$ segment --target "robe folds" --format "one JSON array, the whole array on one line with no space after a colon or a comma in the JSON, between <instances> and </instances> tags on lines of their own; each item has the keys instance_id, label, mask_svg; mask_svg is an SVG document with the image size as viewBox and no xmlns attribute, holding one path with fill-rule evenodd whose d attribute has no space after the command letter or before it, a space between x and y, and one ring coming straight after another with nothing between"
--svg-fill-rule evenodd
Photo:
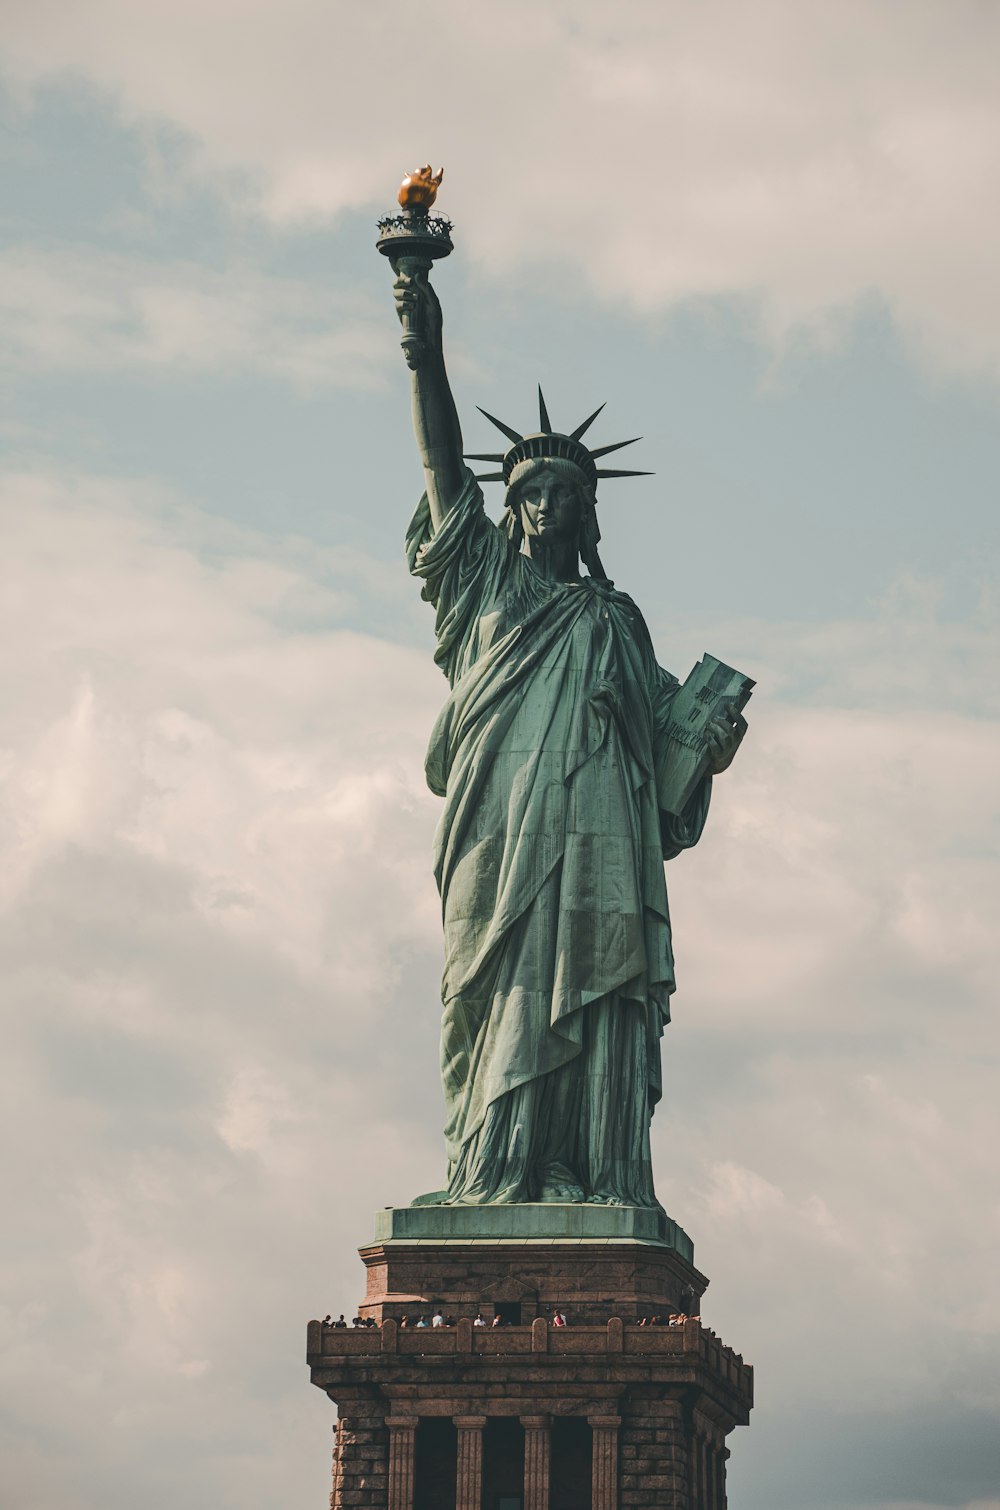
<instances>
[{"instance_id":1,"label":"robe folds","mask_svg":"<svg viewBox=\"0 0 1000 1510\"><path fill-rule=\"evenodd\" d=\"M484 513L481 491L470 472L461 496L435 532L425 496L406 536L408 561L436 612L437 660L451 688L431 736L426 761L427 784L445 801L435 840L435 873L442 901L445 950L441 1054L447 1113L448 1190L426 1199L463 1203L564 1199L567 1182L580 1190L569 1197L655 1206L649 1157L649 1120L661 1093L660 1040L675 982L663 861L698 842L707 812L711 782L705 780L680 820L657 803L663 736L677 680L657 665L645 622L632 600L605 581L552 582Z\"/></svg>"}]
</instances>

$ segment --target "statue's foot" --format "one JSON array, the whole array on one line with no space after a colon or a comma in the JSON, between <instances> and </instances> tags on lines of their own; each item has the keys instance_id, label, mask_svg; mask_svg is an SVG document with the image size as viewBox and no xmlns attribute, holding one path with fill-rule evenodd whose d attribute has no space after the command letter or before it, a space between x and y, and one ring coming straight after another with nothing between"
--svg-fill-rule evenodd
<instances>
[{"instance_id":1,"label":"statue's foot","mask_svg":"<svg viewBox=\"0 0 1000 1510\"><path fill-rule=\"evenodd\" d=\"M544 1203L582 1203L586 1197L583 1187L568 1168L560 1164L555 1164L546 1167L541 1173L541 1181L537 1200Z\"/></svg>"},{"instance_id":2,"label":"statue's foot","mask_svg":"<svg viewBox=\"0 0 1000 1510\"><path fill-rule=\"evenodd\" d=\"M426 1193L415 1198L409 1205L422 1207L431 1205L453 1207L486 1206L523 1203L526 1199L521 1181L493 1191L474 1190L464 1192L456 1196L449 1189Z\"/></svg>"},{"instance_id":3,"label":"statue's foot","mask_svg":"<svg viewBox=\"0 0 1000 1510\"><path fill-rule=\"evenodd\" d=\"M586 1198L588 1204L598 1204L616 1207L624 1207L629 1203L613 1193L594 1192Z\"/></svg>"},{"instance_id":4,"label":"statue's foot","mask_svg":"<svg viewBox=\"0 0 1000 1510\"><path fill-rule=\"evenodd\" d=\"M410 1205L414 1207L419 1206L450 1204L449 1193L447 1190L426 1193L418 1196L411 1201Z\"/></svg>"}]
</instances>

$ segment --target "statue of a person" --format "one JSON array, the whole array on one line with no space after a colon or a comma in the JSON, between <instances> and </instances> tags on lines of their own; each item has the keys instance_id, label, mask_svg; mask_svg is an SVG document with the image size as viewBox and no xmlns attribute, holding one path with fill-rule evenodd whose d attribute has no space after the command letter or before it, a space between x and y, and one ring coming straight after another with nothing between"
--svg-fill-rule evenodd
<instances>
[{"instance_id":1,"label":"statue of a person","mask_svg":"<svg viewBox=\"0 0 1000 1510\"><path fill-rule=\"evenodd\" d=\"M660 1042L675 978L663 862L699 841L709 804L711 773L702 782L679 818L658 803L658 762L676 679L657 664L645 621L635 604L608 579L599 560L594 460L580 438L552 433L542 405L543 434L517 439L501 459L507 488L505 524L487 518L479 485L464 463L461 431L444 364L440 304L424 273L396 279L397 312L423 335L425 354L412 375L414 425L427 487L408 530L407 558L436 612L437 660L452 689L431 735L426 764L428 784L445 801L435 843L435 872L442 900L445 949L441 1059L447 1114L448 1187L418 1203L590 1202L656 1208L650 1154L650 1119L661 1092ZM708 725L712 773L727 769L747 726L734 708Z\"/></svg>"}]
</instances>

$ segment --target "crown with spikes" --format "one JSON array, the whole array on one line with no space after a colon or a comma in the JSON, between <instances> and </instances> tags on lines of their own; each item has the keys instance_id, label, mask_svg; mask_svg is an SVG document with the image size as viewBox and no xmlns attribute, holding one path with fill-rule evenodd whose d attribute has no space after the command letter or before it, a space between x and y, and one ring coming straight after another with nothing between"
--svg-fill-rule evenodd
<instances>
[{"instance_id":1,"label":"crown with spikes","mask_svg":"<svg viewBox=\"0 0 1000 1510\"><path fill-rule=\"evenodd\" d=\"M636 442L640 437L607 445L591 450L582 443L582 437L604 408L603 404L570 434L566 435L552 430L542 390L538 389L540 433L524 436L484 410L478 411L514 443L505 453L466 453L466 459L502 463L501 471L478 475L478 481L500 481L508 485L513 470L519 463L530 459L559 458L573 462L583 473L591 486L595 487L599 478L654 475L648 472L599 468L595 464L597 459Z\"/></svg>"}]
</instances>

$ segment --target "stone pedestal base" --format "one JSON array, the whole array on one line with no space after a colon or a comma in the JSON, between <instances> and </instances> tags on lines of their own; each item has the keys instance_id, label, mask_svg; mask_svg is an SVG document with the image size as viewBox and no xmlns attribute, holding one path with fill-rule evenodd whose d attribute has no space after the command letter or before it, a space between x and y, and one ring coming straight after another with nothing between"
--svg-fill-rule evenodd
<instances>
[{"instance_id":1,"label":"stone pedestal base","mask_svg":"<svg viewBox=\"0 0 1000 1510\"><path fill-rule=\"evenodd\" d=\"M489 1206L454 1206L426 1205L384 1209L375 1215L375 1242L496 1242L635 1241L652 1243L673 1250L689 1264L693 1263L693 1243L681 1227L660 1209L585 1204L526 1203Z\"/></svg>"},{"instance_id":2,"label":"stone pedestal base","mask_svg":"<svg viewBox=\"0 0 1000 1510\"><path fill-rule=\"evenodd\" d=\"M695 1318L675 1327L639 1325L641 1317L696 1311L707 1282L671 1241L605 1238L411 1238L388 1235L361 1250L369 1284L361 1310L379 1325L342 1331L309 1323L308 1358L313 1380L339 1406L332 1510L669 1510L725 1510L726 1434L749 1418L753 1371ZM416 1327L416 1319L439 1311L456 1322L447 1327ZM552 1325L556 1310L565 1314L567 1326ZM406 1225L382 1221L382 1234Z\"/></svg>"}]
</instances>

